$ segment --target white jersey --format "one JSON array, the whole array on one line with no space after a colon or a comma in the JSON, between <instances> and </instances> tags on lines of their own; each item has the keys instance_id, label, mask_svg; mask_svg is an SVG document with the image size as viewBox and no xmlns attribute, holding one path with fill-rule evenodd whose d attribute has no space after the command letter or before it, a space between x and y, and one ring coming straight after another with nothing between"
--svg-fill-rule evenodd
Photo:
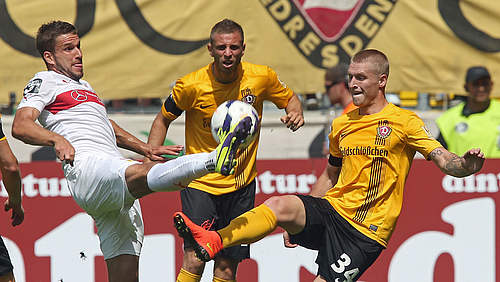
<instances>
[{"instance_id":1,"label":"white jersey","mask_svg":"<svg viewBox=\"0 0 500 282\"><path fill-rule=\"evenodd\" d=\"M36 74L29 82L24 90L24 97L17 108L30 107L36 108L40 113L38 120L43 127L62 136L70 142L75 149L75 160L86 154L95 154L121 157L116 142L116 137L104 105L102 101L94 91L88 82L83 80L77 81L71 79L64 75L51 71L43 71Z\"/></svg>"}]
</instances>

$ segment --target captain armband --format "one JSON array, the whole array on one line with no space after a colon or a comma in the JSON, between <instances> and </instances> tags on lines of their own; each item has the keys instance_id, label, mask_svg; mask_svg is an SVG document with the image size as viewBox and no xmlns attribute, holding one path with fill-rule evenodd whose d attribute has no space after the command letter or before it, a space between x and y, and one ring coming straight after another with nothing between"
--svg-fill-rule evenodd
<instances>
[{"instance_id":1,"label":"captain armband","mask_svg":"<svg viewBox=\"0 0 500 282\"><path fill-rule=\"evenodd\" d=\"M172 95L170 95L165 101L162 107L162 113L164 117L174 119L182 114L183 110L179 109L176 104L174 100Z\"/></svg>"},{"instance_id":2,"label":"captain armband","mask_svg":"<svg viewBox=\"0 0 500 282\"><path fill-rule=\"evenodd\" d=\"M329 164L333 166L338 167L342 166L342 158L331 156L333 155L330 155L328 160Z\"/></svg>"}]
</instances>

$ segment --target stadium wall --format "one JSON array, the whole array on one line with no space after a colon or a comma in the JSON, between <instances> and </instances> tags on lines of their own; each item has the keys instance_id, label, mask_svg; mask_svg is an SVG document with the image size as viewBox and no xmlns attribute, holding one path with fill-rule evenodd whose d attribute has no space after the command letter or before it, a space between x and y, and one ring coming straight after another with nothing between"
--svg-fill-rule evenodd
<instances>
[{"instance_id":1,"label":"stadium wall","mask_svg":"<svg viewBox=\"0 0 500 282\"><path fill-rule=\"evenodd\" d=\"M491 282L498 281L500 270L498 263L499 229L497 206L500 200L498 191L500 175L500 160L487 160L481 172L464 179L458 179L443 175L431 162L415 160L406 185L403 209L397 226L387 248L376 262L359 280L365 282L403 281L416 282L467 282L472 281ZM92 219L77 206L70 196L59 162L34 162L21 164L26 219L21 226L11 228L8 216L0 216L1 232L11 256L17 281L66 281L79 282L106 281L106 270ZM172 213L180 209L179 192L150 194L141 200L145 225L145 238L143 252L140 263L140 280L144 282L175 281L176 274L182 263L182 241L177 235L172 223ZM287 249L283 247L281 230L278 230L252 246L251 259L244 261L238 269L238 281L245 282L296 281L312 281L316 272L314 261L316 253L303 248ZM325 166L325 159L289 159L285 160L259 160L257 164L258 170L256 202L261 203L270 196L296 193L307 194ZM211 282L210 264L202 281ZM6 193L3 185L0 190L0 197L5 197Z\"/></svg>"}]
</instances>

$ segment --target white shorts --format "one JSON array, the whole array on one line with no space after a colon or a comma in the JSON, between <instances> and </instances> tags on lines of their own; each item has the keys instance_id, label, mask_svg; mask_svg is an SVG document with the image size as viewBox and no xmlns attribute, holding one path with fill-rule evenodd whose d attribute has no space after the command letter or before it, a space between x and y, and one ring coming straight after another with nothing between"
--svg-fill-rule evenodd
<instances>
[{"instance_id":1,"label":"white shorts","mask_svg":"<svg viewBox=\"0 0 500 282\"><path fill-rule=\"evenodd\" d=\"M97 227L101 250L106 260L122 254L129 254L139 256L144 238L144 230L141 210L139 202L129 192L126 184L125 173L127 167L138 162L118 157L87 155L76 159L72 168L68 163L63 166L69 189L77 204L93 218Z\"/></svg>"}]
</instances>

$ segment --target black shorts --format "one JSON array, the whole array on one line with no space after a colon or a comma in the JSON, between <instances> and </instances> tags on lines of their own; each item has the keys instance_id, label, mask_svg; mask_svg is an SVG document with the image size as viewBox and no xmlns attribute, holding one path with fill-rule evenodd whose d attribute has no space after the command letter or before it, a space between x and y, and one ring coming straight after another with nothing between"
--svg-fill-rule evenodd
<instances>
[{"instance_id":1,"label":"black shorts","mask_svg":"<svg viewBox=\"0 0 500 282\"><path fill-rule=\"evenodd\" d=\"M8 273L13 271L13 266L11 262L9 254L2 238L1 236L0 238L0 276L2 276Z\"/></svg>"},{"instance_id":2,"label":"black shorts","mask_svg":"<svg viewBox=\"0 0 500 282\"><path fill-rule=\"evenodd\" d=\"M320 198L302 195L296 195L301 199L304 204L306 212L306 223L305 228L301 232L290 237L292 243L295 243L307 248L319 251L316 261L318 265L318 275L329 281L357 281L361 275L376 259L384 248L381 244L369 238L357 230L350 224L339 214L335 210L327 200Z\"/></svg>"},{"instance_id":3,"label":"black shorts","mask_svg":"<svg viewBox=\"0 0 500 282\"><path fill-rule=\"evenodd\" d=\"M255 193L256 185L254 179L250 184L233 192L221 195L214 195L197 189L187 188L181 191L182 211L195 223L209 230L218 230L228 225L231 220L248 211L254 208L255 198ZM230 258L239 261L250 257L250 249L249 245L241 245L227 248L222 250L218 255ZM184 249L194 247L184 240Z\"/></svg>"}]
</instances>

